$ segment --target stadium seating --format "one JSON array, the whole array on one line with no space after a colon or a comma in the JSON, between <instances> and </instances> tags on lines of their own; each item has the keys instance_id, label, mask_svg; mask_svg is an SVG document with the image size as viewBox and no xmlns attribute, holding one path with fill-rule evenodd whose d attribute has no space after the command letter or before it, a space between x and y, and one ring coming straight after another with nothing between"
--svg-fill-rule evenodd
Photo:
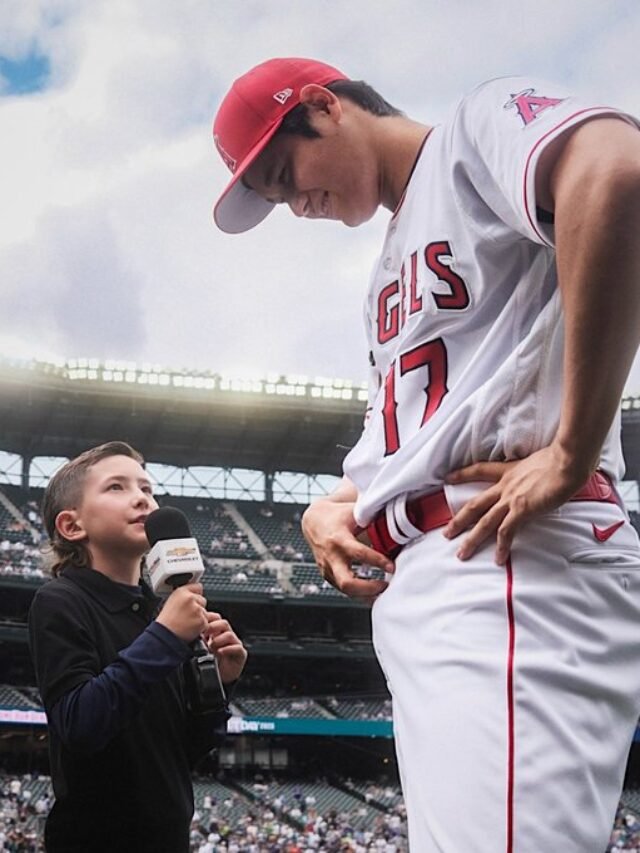
<instances>
[{"instance_id":1,"label":"stadium seating","mask_svg":"<svg viewBox=\"0 0 640 853\"><path fill-rule=\"evenodd\" d=\"M341 599L343 595L321 578L300 530L300 516L305 507L294 504L270 504L247 501L226 502L209 498L190 498L172 495L159 495L159 504L176 506L184 512L208 566L204 581L208 590L226 591L238 595L278 596L287 595L331 601ZM0 500L0 574L13 574L38 578L46 574L39 541L44 535L39 510L43 489L24 490L16 486L4 484L0 492L12 505L18 518ZM291 565L287 584L278 577L277 566L280 561ZM631 511L630 516L635 526L640 530L640 514ZM359 567L359 573L372 572L365 567Z\"/></svg>"},{"instance_id":2,"label":"stadium seating","mask_svg":"<svg viewBox=\"0 0 640 853\"><path fill-rule=\"evenodd\" d=\"M633 789L624 790L621 800L622 804L628 809L633 811L640 816L640 790Z\"/></svg>"},{"instance_id":3,"label":"stadium seating","mask_svg":"<svg viewBox=\"0 0 640 853\"><path fill-rule=\"evenodd\" d=\"M318 778L273 779L234 777L227 774L224 779L202 776L193 778L195 808L191 837L191 850L196 853L207 838L226 845L213 850L227 849L226 843L271 842L274 846L267 849L286 850L285 843L294 842L307 849L319 842L340 843L335 847L327 845L321 849L353 850L352 843L371 844L364 849L394 850L398 853L408 850L403 800L399 788L385 780L334 780L333 784ZM36 774L17 775L0 771L0 812L9 834L7 850L40 850L45 817L53 800L50 777ZM624 791L617 812L607 853L636 853L640 845L640 821L635 810L640 792Z\"/></svg>"},{"instance_id":4,"label":"stadium seating","mask_svg":"<svg viewBox=\"0 0 640 853\"><path fill-rule=\"evenodd\" d=\"M194 799L196 812L209 821L213 818L223 819L231 824L237 824L251 809L251 800L214 778L194 779L193 787L194 791Z\"/></svg>"},{"instance_id":5,"label":"stadium seating","mask_svg":"<svg viewBox=\"0 0 640 853\"><path fill-rule=\"evenodd\" d=\"M310 550L303 537L300 528L300 519L305 507L300 505L281 503L268 504L244 501L236 503L237 508L270 551L274 557L287 561L312 561L312 556Z\"/></svg>"},{"instance_id":6,"label":"stadium seating","mask_svg":"<svg viewBox=\"0 0 640 853\"><path fill-rule=\"evenodd\" d=\"M15 687L7 685L0 685L0 707L7 708L25 710L41 709L40 703L32 699L31 697Z\"/></svg>"},{"instance_id":7,"label":"stadium seating","mask_svg":"<svg viewBox=\"0 0 640 853\"><path fill-rule=\"evenodd\" d=\"M356 781L349 779L344 783L348 789L362 798L367 802L375 804L379 807L385 808L398 806L402 804L402 794L398 787L383 781L369 780L364 781L360 780Z\"/></svg>"},{"instance_id":8,"label":"stadium seating","mask_svg":"<svg viewBox=\"0 0 640 853\"><path fill-rule=\"evenodd\" d=\"M216 557L231 558L256 559L259 555L248 539L246 532L241 530L225 509L223 502L210 499L188 498L171 495L158 498L159 505L170 505L182 510L188 519L192 534L198 541L202 553Z\"/></svg>"},{"instance_id":9,"label":"stadium seating","mask_svg":"<svg viewBox=\"0 0 640 853\"><path fill-rule=\"evenodd\" d=\"M326 709L312 699L305 698L285 699L270 698L252 699L242 699L234 700L237 706L244 715L254 717L288 717L299 718L320 717L327 718L331 716Z\"/></svg>"},{"instance_id":10,"label":"stadium seating","mask_svg":"<svg viewBox=\"0 0 640 853\"><path fill-rule=\"evenodd\" d=\"M364 797L318 779L271 780L263 783L261 776L249 781L245 778L227 778L223 781L211 776L193 778L195 808L191 837L191 850L196 852L207 837L240 843L263 840L283 845L269 848L283 850L287 841L304 842L307 837L314 850L318 849L314 840L385 839L394 842L391 848L399 852L407 850L406 833L402 804L387 807L367 804ZM0 772L0 813L16 830L12 842L21 843L28 839L35 843L33 847L4 847L10 850L36 850L35 842L42 839L44 819L54 798L49 777L32 775L18 776ZM342 847L323 847L321 849L354 849Z\"/></svg>"},{"instance_id":11,"label":"stadium seating","mask_svg":"<svg viewBox=\"0 0 640 853\"><path fill-rule=\"evenodd\" d=\"M367 804L365 800L323 780L297 779L285 781L272 781L260 787L259 800L286 810L291 817L302 826L313 820L316 815L331 816L333 820L339 819L342 824L353 829L373 828L383 809ZM254 787L242 781L238 781L240 788L250 793Z\"/></svg>"},{"instance_id":12,"label":"stadium seating","mask_svg":"<svg viewBox=\"0 0 640 853\"><path fill-rule=\"evenodd\" d=\"M291 581L298 594L302 595L333 598L340 597L342 594L327 582L323 582L315 565L306 565L294 564L291 577Z\"/></svg>"},{"instance_id":13,"label":"stadium seating","mask_svg":"<svg viewBox=\"0 0 640 853\"><path fill-rule=\"evenodd\" d=\"M276 698L272 697L235 697L233 711L238 714L253 717L334 718L361 720L391 719L390 700L386 697L344 697L327 696L311 698L294 696ZM0 684L0 708L43 709L36 687L22 687Z\"/></svg>"},{"instance_id":14,"label":"stadium seating","mask_svg":"<svg viewBox=\"0 0 640 853\"><path fill-rule=\"evenodd\" d=\"M391 720L391 704L390 699L371 698L329 697L324 703L336 717L349 719L382 720Z\"/></svg>"}]
</instances>

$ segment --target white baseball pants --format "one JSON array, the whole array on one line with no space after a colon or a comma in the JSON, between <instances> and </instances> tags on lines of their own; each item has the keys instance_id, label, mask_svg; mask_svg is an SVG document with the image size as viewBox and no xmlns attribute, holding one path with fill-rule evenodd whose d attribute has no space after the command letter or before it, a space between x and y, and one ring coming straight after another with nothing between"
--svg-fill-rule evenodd
<instances>
[{"instance_id":1,"label":"white baseball pants","mask_svg":"<svg viewBox=\"0 0 640 853\"><path fill-rule=\"evenodd\" d=\"M392 696L396 749L408 817L410 850L414 853L604 853L610 835L629 750L640 711L640 547L636 533L617 504L572 502L527 525L517 536L508 566L499 568L494 561L494 542L463 563L454 556L461 540L447 541L439 528L414 539L400 552L388 589L377 599L372 612L374 645ZM481 487L474 485L446 487L448 501L454 512Z\"/></svg>"}]
</instances>

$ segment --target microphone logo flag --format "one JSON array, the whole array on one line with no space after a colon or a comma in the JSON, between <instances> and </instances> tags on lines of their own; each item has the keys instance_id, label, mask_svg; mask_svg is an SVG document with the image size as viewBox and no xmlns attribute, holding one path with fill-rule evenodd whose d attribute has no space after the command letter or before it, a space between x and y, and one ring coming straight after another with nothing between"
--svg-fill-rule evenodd
<instances>
[{"instance_id":1,"label":"microphone logo flag","mask_svg":"<svg viewBox=\"0 0 640 853\"><path fill-rule=\"evenodd\" d=\"M177 575L190 575L188 582L198 582L204 573L204 567L196 539L190 538L158 540L153 546L147 557L147 569L152 588L158 594L170 594L176 586L171 584L171 579Z\"/></svg>"}]
</instances>

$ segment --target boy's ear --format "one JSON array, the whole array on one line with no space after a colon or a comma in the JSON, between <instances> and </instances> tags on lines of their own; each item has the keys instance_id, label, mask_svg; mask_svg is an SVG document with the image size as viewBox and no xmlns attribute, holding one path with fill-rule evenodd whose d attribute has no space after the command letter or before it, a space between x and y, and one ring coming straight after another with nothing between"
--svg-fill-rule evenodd
<instances>
[{"instance_id":1,"label":"boy's ear","mask_svg":"<svg viewBox=\"0 0 640 853\"><path fill-rule=\"evenodd\" d=\"M80 541L86 537L86 533L78 519L75 510L63 510L57 516L55 520L55 527L59 534L65 539L69 541Z\"/></svg>"}]
</instances>

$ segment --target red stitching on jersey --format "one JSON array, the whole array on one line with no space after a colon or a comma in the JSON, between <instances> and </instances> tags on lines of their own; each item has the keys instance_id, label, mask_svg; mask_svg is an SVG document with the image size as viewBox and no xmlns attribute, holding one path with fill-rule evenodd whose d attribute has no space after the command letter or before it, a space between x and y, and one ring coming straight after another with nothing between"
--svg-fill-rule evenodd
<instances>
[{"instance_id":1,"label":"red stitching on jersey","mask_svg":"<svg viewBox=\"0 0 640 853\"><path fill-rule=\"evenodd\" d=\"M509 557L506 564L507 583L506 588L506 599L509 635L508 641L507 680L508 743L507 782L507 826L506 853L513 853L514 815L514 782L515 760L515 730L514 707L514 666L515 644L515 623L513 607L513 575L511 559Z\"/></svg>"},{"instance_id":2,"label":"red stitching on jersey","mask_svg":"<svg viewBox=\"0 0 640 853\"><path fill-rule=\"evenodd\" d=\"M531 226L535 232L543 241L547 245L552 245L537 227L535 219L531 216L527 191L528 175L531 161L538 147L550 136L569 122L573 121L576 117L590 113L598 113L603 114L603 111L622 116L620 112L610 107L600 106L581 110L571 115L555 126L540 138L535 144L528 155L525 167L523 193L526 214Z\"/></svg>"}]
</instances>

